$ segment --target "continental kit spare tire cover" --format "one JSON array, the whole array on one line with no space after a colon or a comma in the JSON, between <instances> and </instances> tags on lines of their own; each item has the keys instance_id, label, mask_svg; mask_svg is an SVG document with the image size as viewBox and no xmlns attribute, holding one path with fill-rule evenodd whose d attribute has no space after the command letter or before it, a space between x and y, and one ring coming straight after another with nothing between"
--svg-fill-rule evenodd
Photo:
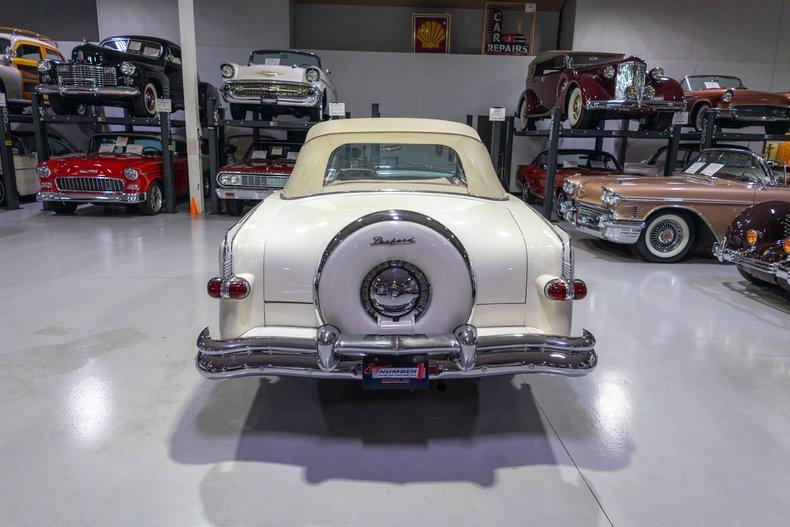
<instances>
[{"instance_id":1,"label":"continental kit spare tire cover","mask_svg":"<svg viewBox=\"0 0 790 527\"><path fill-rule=\"evenodd\" d=\"M369 214L348 225L335 236L324 251L316 277L316 303L323 323L337 326L341 332L351 334L374 334L378 332L379 320L415 319L413 330L415 334L448 333L469 320L475 296L474 277L466 250L454 234L443 225L424 215L408 211L389 210Z\"/></svg>"}]
</instances>

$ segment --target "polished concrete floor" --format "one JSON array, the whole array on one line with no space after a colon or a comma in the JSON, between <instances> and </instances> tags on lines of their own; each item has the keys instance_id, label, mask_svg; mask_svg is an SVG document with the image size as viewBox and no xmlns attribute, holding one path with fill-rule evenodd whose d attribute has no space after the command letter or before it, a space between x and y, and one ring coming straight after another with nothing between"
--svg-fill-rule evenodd
<instances>
[{"instance_id":1,"label":"polished concrete floor","mask_svg":"<svg viewBox=\"0 0 790 527\"><path fill-rule=\"evenodd\" d=\"M215 273L218 242L232 220L226 217L191 218L185 213L147 217L84 206L75 217L55 216L28 202L21 211L0 211L0 267L4 276L0 298L0 525L481 525L754 526L789 525L790 508L790 302L776 293L747 284L732 267L701 258L674 265L645 264L619 248L576 234L577 274L588 282L590 295L576 306L574 329L589 328L597 337L601 364L592 375L580 378L521 376L449 383L446 390L417 393L365 393L352 384L274 378L208 382L193 367L194 338L205 325L215 325L216 307L205 293L205 281Z\"/></svg>"}]
</instances>

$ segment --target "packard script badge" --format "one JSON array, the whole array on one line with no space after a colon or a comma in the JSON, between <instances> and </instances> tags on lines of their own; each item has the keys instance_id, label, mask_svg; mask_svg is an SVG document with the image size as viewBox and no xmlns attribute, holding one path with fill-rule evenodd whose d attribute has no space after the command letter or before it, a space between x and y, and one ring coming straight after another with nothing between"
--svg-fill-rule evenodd
<instances>
[{"instance_id":1,"label":"packard script badge","mask_svg":"<svg viewBox=\"0 0 790 527\"><path fill-rule=\"evenodd\" d=\"M414 237L406 238L396 238L385 239L381 236L374 236L370 246L381 245L385 245L390 246L395 245L414 244L415 242Z\"/></svg>"}]
</instances>

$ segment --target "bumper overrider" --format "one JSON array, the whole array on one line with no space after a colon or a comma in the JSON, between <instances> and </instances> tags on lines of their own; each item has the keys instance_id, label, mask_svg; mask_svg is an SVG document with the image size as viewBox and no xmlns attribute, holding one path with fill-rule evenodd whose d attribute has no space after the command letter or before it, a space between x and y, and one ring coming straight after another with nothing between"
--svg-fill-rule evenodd
<instances>
[{"instance_id":1,"label":"bumper overrider","mask_svg":"<svg viewBox=\"0 0 790 527\"><path fill-rule=\"evenodd\" d=\"M363 358L372 355L398 355L427 354L429 378L440 379L531 373L545 373L575 376L587 374L596 366L597 356L594 350L595 337L584 329L581 337L574 337L527 333L518 333L478 336L477 330L471 325L462 325L452 333L433 335L343 335L335 326L325 325L318 328L314 338L277 336L256 336L224 340L211 338L208 327L198 335L196 365L201 374L212 380L254 375L274 375L350 379L363 379Z\"/></svg>"},{"instance_id":2,"label":"bumper overrider","mask_svg":"<svg viewBox=\"0 0 790 527\"><path fill-rule=\"evenodd\" d=\"M752 257L741 251L727 248L725 244L721 243L715 243L713 249L713 254L719 261L732 263L758 273L760 277L790 290L790 260L782 262L766 262Z\"/></svg>"},{"instance_id":3,"label":"bumper overrider","mask_svg":"<svg viewBox=\"0 0 790 527\"><path fill-rule=\"evenodd\" d=\"M76 86L64 85L38 84L36 87L36 92L42 94L51 94L74 97L95 97L118 98L130 98L138 96L140 92L137 88L129 86Z\"/></svg>"},{"instance_id":4,"label":"bumper overrider","mask_svg":"<svg viewBox=\"0 0 790 527\"><path fill-rule=\"evenodd\" d=\"M645 100L588 100L585 105L588 110L628 111L644 110L655 111L680 112L685 110L685 101Z\"/></svg>"},{"instance_id":5,"label":"bumper overrider","mask_svg":"<svg viewBox=\"0 0 790 527\"><path fill-rule=\"evenodd\" d=\"M37 194L37 201L45 202L49 201L58 202L99 203L107 203L130 204L140 203L145 201L146 197L146 193L131 193L113 192L91 193L65 192L46 192L42 191Z\"/></svg>"},{"instance_id":6,"label":"bumper overrider","mask_svg":"<svg viewBox=\"0 0 790 527\"><path fill-rule=\"evenodd\" d=\"M617 243L628 244L633 244L637 242L641 233L645 226L644 221L622 220L614 219L612 214L602 214L586 212L578 207L575 201L568 200L560 204L559 209L560 214L565 220L574 225L577 229L600 238Z\"/></svg>"}]
</instances>

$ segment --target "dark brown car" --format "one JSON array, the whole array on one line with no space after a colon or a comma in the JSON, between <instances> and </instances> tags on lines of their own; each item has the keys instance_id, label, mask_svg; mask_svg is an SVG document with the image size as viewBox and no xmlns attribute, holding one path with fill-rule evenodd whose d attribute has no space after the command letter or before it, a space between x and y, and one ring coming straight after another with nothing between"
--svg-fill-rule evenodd
<instances>
[{"instance_id":1,"label":"dark brown car","mask_svg":"<svg viewBox=\"0 0 790 527\"><path fill-rule=\"evenodd\" d=\"M681 81L689 115L689 123L699 131L703 129L706 110L713 108L718 109L720 117L718 123L724 127L739 128L750 126L764 126L767 133L774 134L782 134L790 130L790 97L782 93L773 93L747 89L738 77L718 75L695 75L686 77Z\"/></svg>"},{"instance_id":2,"label":"dark brown car","mask_svg":"<svg viewBox=\"0 0 790 527\"><path fill-rule=\"evenodd\" d=\"M538 55L529 66L526 87L517 106L516 114L522 128L532 128L536 119L549 117L552 109L559 107L572 128L595 128L601 120L616 118L644 119L644 127L649 130L664 130L671 124L673 112L685 110L682 88L676 80L665 77L663 69L656 67L648 70L645 62L639 58L618 53L585 52L577 51L547 51Z\"/></svg>"},{"instance_id":3,"label":"dark brown car","mask_svg":"<svg viewBox=\"0 0 790 527\"><path fill-rule=\"evenodd\" d=\"M738 215L729 227L723 241L714 247L714 254L721 260L735 263L740 274L752 283L761 284L775 284L790 292L790 201L767 201L748 208Z\"/></svg>"}]
</instances>

